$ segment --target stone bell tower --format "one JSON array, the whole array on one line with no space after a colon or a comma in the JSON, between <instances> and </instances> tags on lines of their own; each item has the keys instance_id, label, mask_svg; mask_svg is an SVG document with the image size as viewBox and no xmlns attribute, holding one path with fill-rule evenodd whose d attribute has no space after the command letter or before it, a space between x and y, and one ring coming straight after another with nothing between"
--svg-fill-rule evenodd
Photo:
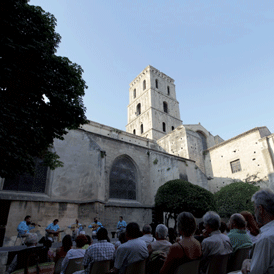
<instances>
[{"instance_id":1,"label":"stone bell tower","mask_svg":"<svg viewBox=\"0 0 274 274\"><path fill-rule=\"evenodd\" d=\"M153 67L149 65L130 83L129 94L128 117L128 123L126 127L127 132L151 139L157 140L173 130L183 124L180 118L179 105L176 96L174 80Z\"/></svg>"}]
</instances>

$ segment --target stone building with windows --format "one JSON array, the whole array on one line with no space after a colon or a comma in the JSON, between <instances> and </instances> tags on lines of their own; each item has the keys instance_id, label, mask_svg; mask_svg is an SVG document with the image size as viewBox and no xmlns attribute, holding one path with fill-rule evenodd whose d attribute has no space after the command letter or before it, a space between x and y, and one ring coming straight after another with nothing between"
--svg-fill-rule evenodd
<instances>
[{"instance_id":1,"label":"stone building with windows","mask_svg":"<svg viewBox=\"0 0 274 274\"><path fill-rule=\"evenodd\" d=\"M128 121L125 132L91 121L77 130L72 130L61 140L55 140L53 146L64 166L52 171L42 166L38 158L36 162L36 172L34 177L28 175L20 176L14 179L0 179L0 205L1 209L0 226L0 245L13 245L17 235L16 227L27 215L31 215L33 220L42 226L35 230L42 238L46 226L56 218L59 218L59 225L65 234L70 232L67 227L77 219L83 224L88 226L96 215L109 232L115 231L119 216L122 215L127 222L136 221L141 226L152 221L152 212L157 189L167 181L180 178L215 192L235 179L247 180L254 179L260 181L263 186L268 186L274 189L273 153L274 147L273 136L266 127L256 128L226 141L218 136L214 136L200 124L190 125L182 123L173 79L151 66L147 66L130 84L129 92ZM86 234L92 233L86 228Z\"/></svg>"}]
</instances>

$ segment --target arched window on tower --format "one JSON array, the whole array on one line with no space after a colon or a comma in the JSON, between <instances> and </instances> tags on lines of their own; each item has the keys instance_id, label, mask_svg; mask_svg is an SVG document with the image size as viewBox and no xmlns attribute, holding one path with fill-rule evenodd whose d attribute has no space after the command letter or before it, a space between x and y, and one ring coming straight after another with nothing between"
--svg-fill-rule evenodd
<instances>
[{"instance_id":1,"label":"arched window on tower","mask_svg":"<svg viewBox=\"0 0 274 274\"><path fill-rule=\"evenodd\" d=\"M166 125L163 121L162 127L163 125L163 132L166 132Z\"/></svg>"},{"instance_id":2,"label":"arched window on tower","mask_svg":"<svg viewBox=\"0 0 274 274\"><path fill-rule=\"evenodd\" d=\"M133 97L136 98L136 89L134 89L133 93Z\"/></svg>"},{"instance_id":3,"label":"arched window on tower","mask_svg":"<svg viewBox=\"0 0 274 274\"><path fill-rule=\"evenodd\" d=\"M199 131L196 132L199 134L199 135L201 139L202 143L203 150L206 150L207 148L207 142L206 137L203 132Z\"/></svg>"},{"instance_id":4,"label":"arched window on tower","mask_svg":"<svg viewBox=\"0 0 274 274\"><path fill-rule=\"evenodd\" d=\"M170 88L171 87L167 86L167 94L170 95Z\"/></svg>"},{"instance_id":5,"label":"arched window on tower","mask_svg":"<svg viewBox=\"0 0 274 274\"><path fill-rule=\"evenodd\" d=\"M146 88L146 80L144 80L143 83L143 90L147 89Z\"/></svg>"},{"instance_id":6,"label":"arched window on tower","mask_svg":"<svg viewBox=\"0 0 274 274\"><path fill-rule=\"evenodd\" d=\"M124 155L119 157L113 162L113 164L110 173L110 181L109 196L110 198L136 200L136 196L137 174L137 169L132 160L128 156Z\"/></svg>"},{"instance_id":7,"label":"arched window on tower","mask_svg":"<svg viewBox=\"0 0 274 274\"><path fill-rule=\"evenodd\" d=\"M143 129L143 125L142 123L140 127L141 133L142 135L144 131Z\"/></svg>"},{"instance_id":8,"label":"arched window on tower","mask_svg":"<svg viewBox=\"0 0 274 274\"><path fill-rule=\"evenodd\" d=\"M163 109L165 113L168 113L168 104L165 102L163 102Z\"/></svg>"},{"instance_id":9,"label":"arched window on tower","mask_svg":"<svg viewBox=\"0 0 274 274\"><path fill-rule=\"evenodd\" d=\"M139 103L136 108L136 114L137 116L141 114L141 103Z\"/></svg>"},{"instance_id":10,"label":"arched window on tower","mask_svg":"<svg viewBox=\"0 0 274 274\"><path fill-rule=\"evenodd\" d=\"M134 128L133 133L135 136L136 134L136 130Z\"/></svg>"},{"instance_id":11,"label":"arched window on tower","mask_svg":"<svg viewBox=\"0 0 274 274\"><path fill-rule=\"evenodd\" d=\"M155 86L158 90L158 79L156 79L155 82Z\"/></svg>"},{"instance_id":12,"label":"arched window on tower","mask_svg":"<svg viewBox=\"0 0 274 274\"><path fill-rule=\"evenodd\" d=\"M174 126L171 127L172 131L174 130Z\"/></svg>"}]
</instances>

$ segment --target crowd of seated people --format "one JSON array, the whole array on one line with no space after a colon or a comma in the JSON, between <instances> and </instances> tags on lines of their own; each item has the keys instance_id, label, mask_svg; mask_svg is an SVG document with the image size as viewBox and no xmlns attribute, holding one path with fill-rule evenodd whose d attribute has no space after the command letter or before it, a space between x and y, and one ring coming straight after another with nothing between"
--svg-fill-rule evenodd
<instances>
[{"instance_id":1,"label":"crowd of seated people","mask_svg":"<svg viewBox=\"0 0 274 274\"><path fill-rule=\"evenodd\" d=\"M55 258L53 258L48 245L44 246L47 256L47 260L57 262L62 258L62 262L59 273L56 269L55 273L65 274L71 259L82 258L81 267L76 274L89 274L96 262L109 262L107 273L126 273L127 267L138 262L145 262L145 271L136 273L157 274L173 274L180 265L199 260L199 274L206 273L214 256L228 255L228 258L232 258L238 250L246 249L250 250L251 258L244 260L238 273L248 273L253 274L274 273L274 193L268 189L262 189L255 193L252 198L255 210L255 219L250 212L233 213L227 224L221 222L221 218L216 212L210 211L203 216L203 222L198 227L195 218L190 212L181 212L177 218L177 226L180 237L176 237L176 229L170 230L163 224L158 224L155 229L155 235L153 235L151 225L145 224L142 229L142 234L138 224L134 222L127 224L125 232L120 233L118 242L110 243L107 229L101 228L97 233L97 241L93 241L88 235L79 235L76 239L76 247L73 247L73 243L70 235L66 235L63 239L61 248L57 249ZM28 248L35 248L37 241L37 235L29 233L26 242ZM16 270L19 263L18 258L23 256L19 254L14 259L7 272L11 273Z\"/></svg>"}]
</instances>

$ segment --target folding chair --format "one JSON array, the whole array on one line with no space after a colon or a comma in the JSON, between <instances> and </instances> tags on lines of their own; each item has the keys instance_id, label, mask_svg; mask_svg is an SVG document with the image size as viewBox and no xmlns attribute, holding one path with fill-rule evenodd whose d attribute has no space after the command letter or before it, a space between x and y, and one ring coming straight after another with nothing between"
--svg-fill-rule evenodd
<instances>
[{"instance_id":1,"label":"folding chair","mask_svg":"<svg viewBox=\"0 0 274 274\"><path fill-rule=\"evenodd\" d=\"M145 266L146 260L142 260L144 261L139 261L129 265L126 269L126 274L144 274L145 272Z\"/></svg>"},{"instance_id":2,"label":"folding chair","mask_svg":"<svg viewBox=\"0 0 274 274\"><path fill-rule=\"evenodd\" d=\"M67 267L65 271L65 274L72 274L77 271L82 270L84 270L84 267L82 263L83 259L83 257L79 258L73 259L70 259Z\"/></svg>"},{"instance_id":3,"label":"folding chair","mask_svg":"<svg viewBox=\"0 0 274 274\"><path fill-rule=\"evenodd\" d=\"M21 241L21 245L25 244L24 243L23 237L24 238L26 238L26 234L22 235L21 236L18 232L14 245L15 247L18 237Z\"/></svg>"},{"instance_id":4,"label":"folding chair","mask_svg":"<svg viewBox=\"0 0 274 274\"><path fill-rule=\"evenodd\" d=\"M181 274L185 273L190 274L199 274L199 272L200 260L193 260L193 261L185 263L179 266L174 273L175 274Z\"/></svg>"},{"instance_id":5,"label":"folding chair","mask_svg":"<svg viewBox=\"0 0 274 274\"><path fill-rule=\"evenodd\" d=\"M107 261L98 261L93 263L92 266L90 270L90 274L99 274L108 272L110 269L110 265L111 261L109 260L105 260Z\"/></svg>"}]
</instances>

